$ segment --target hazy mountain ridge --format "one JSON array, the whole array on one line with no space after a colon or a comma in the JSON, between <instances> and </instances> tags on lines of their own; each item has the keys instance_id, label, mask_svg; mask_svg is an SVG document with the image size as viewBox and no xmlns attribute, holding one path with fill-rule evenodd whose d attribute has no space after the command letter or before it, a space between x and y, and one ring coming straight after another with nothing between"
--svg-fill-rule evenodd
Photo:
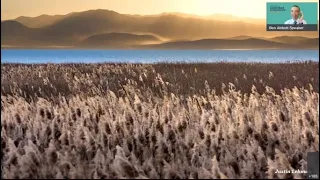
<instances>
[{"instance_id":1,"label":"hazy mountain ridge","mask_svg":"<svg viewBox=\"0 0 320 180\"><path fill-rule=\"evenodd\" d=\"M164 45L153 45L149 47L170 47L174 45L178 45L193 43L197 44L199 40L208 39L217 42L217 39L226 39L220 43L230 42L234 44L233 40L248 40L245 43L254 43L250 45L255 47L254 41L248 41L249 38L253 38L267 40L284 44L291 44L303 42L301 48L307 47L312 48L319 45L314 40L305 38L318 38L318 32L266 32L265 25L248 23L246 19L225 15L215 15L216 20L200 16L178 13L165 13L158 15L134 15L120 14L114 11L104 10L99 9L80 12L76 12L65 15L59 15L55 16L43 15L36 17L20 17L15 20L9 20L1 22L1 44L9 46L23 46L31 48L37 46L72 46L76 47L85 45L91 48L100 47L112 47L112 44L117 44L118 47L124 47L140 45L141 43L146 44L141 39L144 34L153 35L159 39L155 41L165 40ZM227 48L227 44L221 45L205 43L198 47L211 48ZM118 33L119 39L112 43L112 39L109 33ZM273 45L267 41L259 43L265 43L264 48ZM301 36L300 41L297 37L294 42L291 36ZM284 36L282 37L267 39L275 36ZM247 44L242 48L247 47L251 44ZM235 45L229 44L230 48ZM94 39L93 37L104 37ZM276 45L282 47L286 45ZM196 45L191 46L187 45L191 47L196 47ZM244 20L244 22L238 21L239 20Z\"/></svg>"},{"instance_id":2,"label":"hazy mountain ridge","mask_svg":"<svg viewBox=\"0 0 320 180\"><path fill-rule=\"evenodd\" d=\"M150 15L128 14L122 14L132 17L144 18L153 17L157 17L169 15L174 15L185 18L193 18L211 20L227 21L228 22L242 21L247 23L249 22L255 24L261 24L266 23L264 19L251 18L245 17L239 17L231 15L223 14L221 14L203 15L204 16L185 13L175 12L165 12L165 13ZM16 21L28 27L33 28L39 28L54 24L56 22L67 17L68 16L72 14L78 13L82 13L80 12L72 12L74 13L70 13L63 15L51 15L43 14L39 16L33 17L21 16L12 20ZM108 10L98 9L96 10L88 10L91 11L110 11ZM117 13L118 12L112 11L109 12L113 12Z\"/></svg>"},{"instance_id":3,"label":"hazy mountain ridge","mask_svg":"<svg viewBox=\"0 0 320 180\"><path fill-rule=\"evenodd\" d=\"M21 16L15 19L14 20L28 27L33 28L40 28L48 26L53 24L64 18L69 15L48 15L44 14L36 17L31 17Z\"/></svg>"},{"instance_id":4,"label":"hazy mountain ridge","mask_svg":"<svg viewBox=\"0 0 320 180\"><path fill-rule=\"evenodd\" d=\"M111 48L115 48L119 47L124 48L124 47L129 48L132 46L139 44L141 44L160 43L161 41L160 39L153 35L141 35L126 33L105 33L101 34L95 35L89 37L81 42L79 45L81 47L88 47Z\"/></svg>"}]
</instances>

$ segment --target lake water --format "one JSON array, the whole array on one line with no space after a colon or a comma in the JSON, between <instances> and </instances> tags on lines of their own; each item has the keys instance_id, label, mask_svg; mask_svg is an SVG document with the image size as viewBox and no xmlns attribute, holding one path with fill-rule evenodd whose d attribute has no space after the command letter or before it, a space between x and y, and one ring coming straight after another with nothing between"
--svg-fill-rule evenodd
<instances>
[{"instance_id":1,"label":"lake water","mask_svg":"<svg viewBox=\"0 0 320 180\"><path fill-rule=\"evenodd\" d=\"M110 62L117 63L115 62L130 63L146 63L169 62L219 62L223 61L230 62L263 62L272 63L294 61L303 61L308 60L315 61L319 61L319 52L316 50L69 50L24 50L2 49L1 52L1 62L4 63L61 63L87 63Z\"/></svg>"}]
</instances>

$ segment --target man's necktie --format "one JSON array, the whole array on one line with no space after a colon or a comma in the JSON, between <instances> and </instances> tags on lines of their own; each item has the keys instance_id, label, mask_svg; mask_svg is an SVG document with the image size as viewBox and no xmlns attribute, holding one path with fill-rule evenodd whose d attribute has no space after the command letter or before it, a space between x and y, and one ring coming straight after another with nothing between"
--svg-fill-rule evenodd
<instances>
[{"instance_id":1,"label":"man's necktie","mask_svg":"<svg viewBox=\"0 0 320 180\"><path fill-rule=\"evenodd\" d=\"M295 26L297 23L297 21L294 21Z\"/></svg>"}]
</instances>

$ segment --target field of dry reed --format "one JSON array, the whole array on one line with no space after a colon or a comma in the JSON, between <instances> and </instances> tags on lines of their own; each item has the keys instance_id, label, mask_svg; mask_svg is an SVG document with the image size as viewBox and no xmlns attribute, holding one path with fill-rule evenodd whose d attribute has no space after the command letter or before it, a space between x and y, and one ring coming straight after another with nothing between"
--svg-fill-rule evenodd
<instances>
[{"instance_id":1,"label":"field of dry reed","mask_svg":"<svg viewBox=\"0 0 320 180\"><path fill-rule=\"evenodd\" d=\"M122 178L172 178L176 179L191 178L305 178L306 174L277 174L275 170L306 170L307 152L319 151L319 64L311 62L271 64L222 63L204 64L155 64L151 65L125 64L53 64L39 65L1 64L1 178L7 178Z\"/></svg>"}]
</instances>

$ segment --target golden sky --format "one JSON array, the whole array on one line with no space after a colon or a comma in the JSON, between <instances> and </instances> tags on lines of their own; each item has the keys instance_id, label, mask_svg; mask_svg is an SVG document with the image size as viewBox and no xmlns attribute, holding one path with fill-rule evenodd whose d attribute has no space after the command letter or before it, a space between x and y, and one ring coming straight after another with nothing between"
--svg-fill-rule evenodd
<instances>
[{"instance_id":1,"label":"golden sky","mask_svg":"<svg viewBox=\"0 0 320 180\"><path fill-rule=\"evenodd\" d=\"M72 12L76 12L94 9L106 9L115 11L124 14L139 14L143 15L150 14L159 14L165 12L177 12L201 15L209 15L217 13L222 14L227 14L241 17L262 18L264 19L266 14L266 7L265 9L266 2L318 2L318 0L244 0L1 0L1 20L12 19L21 16L37 16L43 14L55 15L56 14L66 14Z\"/></svg>"}]
</instances>

